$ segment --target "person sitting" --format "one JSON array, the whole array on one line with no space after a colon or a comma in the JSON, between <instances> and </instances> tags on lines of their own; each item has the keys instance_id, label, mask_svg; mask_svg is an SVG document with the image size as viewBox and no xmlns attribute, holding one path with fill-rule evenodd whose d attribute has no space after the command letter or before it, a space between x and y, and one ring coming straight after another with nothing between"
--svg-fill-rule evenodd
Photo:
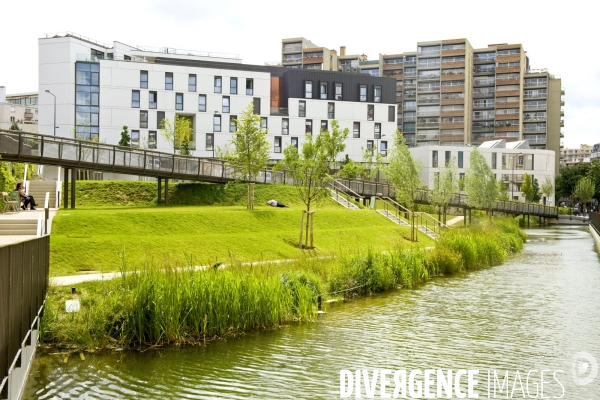
<instances>
[{"instance_id":1,"label":"person sitting","mask_svg":"<svg viewBox=\"0 0 600 400\"><path fill-rule=\"evenodd\" d=\"M277 201L273 199L267 202L267 204L273 207L288 208L290 207L285 205L284 204Z\"/></svg>"},{"instance_id":2,"label":"person sitting","mask_svg":"<svg viewBox=\"0 0 600 400\"><path fill-rule=\"evenodd\" d=\"M17 183L16 189L18 192L24 204L20 207L24 210L27 210L27 206L29 205L31 210L35 210L36 203L33 197L34 196L31 196L26 193L22 183Z\"/></svg>"}]
</instances>

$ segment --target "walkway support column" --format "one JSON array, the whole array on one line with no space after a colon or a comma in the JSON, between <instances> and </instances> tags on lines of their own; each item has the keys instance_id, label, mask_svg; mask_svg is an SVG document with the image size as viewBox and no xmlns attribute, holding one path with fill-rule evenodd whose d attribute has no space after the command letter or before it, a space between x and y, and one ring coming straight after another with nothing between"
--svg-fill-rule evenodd
<instances>
[{"instance_id":1,"label":"walkway support column","mask_svg":"<svg viewBox=\"0 0 600 400\"><path fill-rule=\"evenodd\" d=\"M68 208L69 196L68 192L69 192L68 180L69 176L69 169L65 167L64 169L63 184L63 206L65 209Z\"/></svg>"},{"instance_id":2,"label":"walkway support column","mask_svg":"<svg viewBox=\"0 0 600 400\"><path fill-rule=\"evenodd\" d=\"M165 178L165 205L167 205L169 200L168 189L169 179L167 178Z\"/></svg>"},{"instance_id":3,"label":"walkway support column","mask_svg":"<svg viewBox=\"0 0 600 400\"><path fill-rule=\"evenodd\" d=\"M157 204L160 204L162 200L162 178L158 178L158 197Z\"/></svg>"},{"instance_id":4,"label":"walkway support column","mask_svg":"<svg viewBox=\"0 0 600 400\"><path fill-rule=\"evenodd\" d=\"M71 209L75 209L76 196L75 192L77 175L78 169L72 169L71 172Z\"/></svg>"},{"instance_id":5,"label":"walkway support column","mask_svg":"<svg viewBox=\"0 0 600 400\"><path fill-rule=\"evenodd\" d=\"M468 225L467 224L467 209L465 206L463 209L463 218L464 226Z\"/></svg>"}]
</instances>

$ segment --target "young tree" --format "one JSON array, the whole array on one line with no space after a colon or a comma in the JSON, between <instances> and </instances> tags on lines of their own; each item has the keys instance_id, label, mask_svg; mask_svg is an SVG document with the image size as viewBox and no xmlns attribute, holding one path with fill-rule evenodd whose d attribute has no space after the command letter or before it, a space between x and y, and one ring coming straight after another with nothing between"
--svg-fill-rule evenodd
<instances>
[{"instance_id":1,"label":"young tree","mask_svg":"<svg viewBox=\"0 0 600 400\"><path fill-rule=\"evenodd\" d=\"M254 205L254 187L252 182L256 181L258 175L261 170L265 169L270 156L270 146L266 139L267 130L261 128L261 117L253 113L253 102L250 102L242 114L240 118L235 121L236 125L236 130L233 135L232 139L225 149L223 156L226 162L238 175L238 179L247 183L247 209L252 210Z\"/></svg>"},{"instance_id":2,"label":"young tree","mask_svg":"<svg viewBox=\"0 0 600 400\"><path fill-rule=\"evenodd\" d=\"M437 179L434 184L434 188L429 197L430 202L438 207L438 214L443 210L443 222L446 223L446 208L455 193L458 193L459 187L458 181L456 175L456 158L452 157L446 166L440 171Z\"/></svg>"},{"instance_id":3,"label":"young tree","mask_svg":"<svg viewBox=\"0 0 600 400\"><path fill-rule=\"evenodd\" d=\"M336 157L344 151L346 147L345 141L349 135L349 131L347 128L343 130L341 129L337 120L332 120L331 125L331 130L323 130L319 133L323 136L323 146L325 146L325 153L329 160L330 164L333 164L333 168L335 171L337 164Z\"/></svg>"},{"instance_id":4,"label":"young tree","mask_svg":"<svg viewBox=\"0 0 600 400\"><path fill-rule=\"evenodd\" d=\"M600 199L600 158L597 158L589 164L588 173L587 171L587 176L594 182L596 190L594 197Z\"/></svg>"},{"instance_id":5,"label":"young tree","mask_svg":"<svg viewBox=\"0 0 600 400\"><path fill-rule=\"evenodd\" d=\"M414 212L414 200L418 189L422 186L421 173L421 164L413 159L408 148L404 137L398 129L394 135L394 144L390 150L387 157L388 161L387 167L383 167L389 181L394 186L396 199L401 203L405 204L407 208Z\"/></svg>"},{"instance_id":6,"label":"young tree","mask_svg":"<svg viewBox=\"0 0 600 400\"><path fill-rule=\"evenodd\" d=\"M576 185L574 192L577 198L581 201L582 205L582 216L586 207L587 202L594 196L595 190L595 184L591 179L587 177L582 177L584 178L580 178Z\"/></svg>"},{"instance_id":7,"label":"young tree","mask_svg":"<svg viewBox=\"0 0 600 400\"><path fill-rule=\"evenodd\" d=\"M377 174L378 167L376 161L376 157L375 153L376 149L369 149L362 147L363 155L363 160L364 166L363 175L369 180L373 175Z\"/></svg>"},{"instance_id":8,"label":"young tree","mask_svg":"<svg viewBox=\"0 0 600 400\"><path fill-rule=\"evenodd\" d=\"M131 138L128 130L128 126L123 126L121 134L121 138L118 144L120 146L129 147L130 145Z\"/></svg>"},{"instance_id":9,"label":"young tree","mask_svg":"<svg viewBox=\"0 0 600 400\"><path fill-rule=\"evenodd\" d=\"M523 177L523 182L521 186L521 192L523 196L527 202L532 202L534 196L533 185L531 177L532 176L527 173L525 173Z\"/></svg>"},{"instance_id":10,"label":"young tree","mask_svg":"<svg viewBox=\"0 0 600 400\"><path fill-rule=\"evenodd\" d=\"M509 200L509 192L507 184L501 179L500 179L497 181L498 183L499 200Z\"/></svg>"},{"instance_id":11,"label":"young tree","mask_svg":"<svg viewBox=\"0 0 600 400\"><path fill-rule=\"evenodd\" d=\"M339 176L344 179L354 179L360 176L365 171L365 167L359 163L352 160L348 160L348 161L344 163L342 167L339 171Z\"/></svg>"},{"instance_id":12,"label":"young tree","mask_svg":"<svg viewBox=\"0 0 600 400\"><path fill-rule=\"evenodd\" d=\"M490 220L492 216L492 208L499 195L498 186L493 172L483 156L477 148L473 148L470 157L470 168L467 172L465 178L465 190L468 194L467 205L471 207L480 208L487 210Z\"/></svg>"},{"instance_id":13,"label":"young tree","mask_svg":"<svg viewBox=\"0 0 600 400\"><path fill-rule=\"evenodd\" d=\"M18 125L15 121L12 121L10 128L10 130L16 131L20 131L21 130Z\"/></svg>"},{"instance_id":14,"label":"young tree","mask_svg":"<svg viewBox=\"0 0 600 400\"><path fill-rule=\"evenodd\" d=\"M175 154L190 155L189 143L193 135L193 131L190 119L176 114L175 121L167 119L162 120L160 126L161 135L173 149Z\"/></svg>"},{"instance_id":15,"label":"young tree","mask_svg":"<svg viewBox=\"0 0 600 400\"><path fill-rule=\"evenodd\" d=\"M541 191L544 196L544 205L546 205L547 201L547 199L553 195L554 193L554 187L551 176L546 176L545 182L543 183L541 187Z\"/></svg>"},{"instance_id":16,"label":"young tree","mask_svg":"<svg viewBox=\"0 0 600 400\"><path fill-rule=\"evenodd\" d=\"M532 201L535 203L539 203L542 197L538 180L534 178L532 184Z\"/></svg>"}]
</instances>

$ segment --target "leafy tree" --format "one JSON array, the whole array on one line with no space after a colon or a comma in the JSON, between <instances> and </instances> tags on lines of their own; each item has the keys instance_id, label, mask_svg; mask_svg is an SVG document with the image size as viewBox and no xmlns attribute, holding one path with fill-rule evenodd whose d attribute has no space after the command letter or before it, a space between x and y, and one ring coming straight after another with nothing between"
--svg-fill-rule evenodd
<instances>
[{"instance_id":1,"label":"leafy tree","mask_svg":"<svg viewBox=\"0 0 600 400\"><path fill-rule=\"evenodd\" d=\"M534 194L533 185L531 177L532 176L527 173L525 173L523 177L523 182L521 186L521 192L523 196L527 202L532 202L533 200Z\"/></svg>"},{"instance_id":2,"label":"leafy tree","mask_svg":"<svg viewBox=\"0 0 600 400\"><path fill-rule=\"evenodd\" d=\"M345 141L349 135L349 131L347 128L342 130L339 125L339 122L336 120L332 120L331 125L331 130L323 130L319 133L323 135L323 146L325 146L325 152L329 160L330 164L333 163L333 168L336 169L336 157L345 150L346 146Z\"/></svg>"},{"instance_id":3,"label":"leafy tree","mask_svg":"<svg viewBox=\"0 0 600 400\"><path fill-rule=\"evenodd\" d=\"M121 134L121 138L118 144L120 146L129 147L131 138L129 133L128 130L128 126L123 126Z\"/></svg>"},{"instance_id":4,"label":"leafy tree","mask_svg":"<svg viewBox=\"0 0 600 400\"><path fill-rule=\"evenodd\" d=\"M533 191L532 201L535 203L539 203L542 197L540 190L540 187L537 179L533 179L532 186L532 193Z\"/></svg>"},{"instance_id":5,"label":"leafy tree","mask_svg":"<svg viewBox=\"0 0 600 400\"><path fill-rule=\"evenodd\" d=\"M363 157L364 169L362 173L368 180L377 173L378 167L376 162L377 160L377 155L375 155L375 149L369 149L363 147L362 149L363 153Z\"/></svg>"},{"instance_id":6,"label":"leafy tree","mask_svg":"<svg viewBox=\"0 0 600 400\"><path fill-rule=\"evenodd\" d=\"M509 200L509 192L507 184L501 179L500 179L497 181L498 183L499 200Z\"/></svg>"},{"instance_id":7,"label":"leafy tree","mask_svg":"<svg viewBox=\"0 0 600 400\"><path fill-rule=\"evenodd\" d=\"M18 125L15 121L12 121L11 125L10 130L19 131L21 130Z\"/></svg>"},{"instance_id":8,"label":"leafy tree","mask_svg":"<svg viewBox=\"0 0 600 400\"><path fill-rule=\"evenodd\" d=\"M576 185L574 192L576 196L582 203L582 215L586 207L587 202L592 198L595 192L595 184L591 179L587 177L582 177L584 178L580 178Z\"/></svg>"},{"instance_id":9,"label":"leafy tree","mask_svg":"<svg viewBox=\"0 0 600 400\"><path fill-rule=\"evenodd\" d=\"M490 220L492 215L491 211L495 201L499 198L498 186L493 172L483 156L475 146L470 154L470 169L466 172L465 181L465 190L468 194L467 205L471 207L480 208L487 210Z\"/></svg>"},{"instance_id":10,"label":"leafy tree","mask_svg":"<svg viewBox=\"0 0 600 400\"><path fill-rule=\"evenodd\" d=\"M189 143L193 135L193 131L190 119L182 116L176 115L175 122L165 118L165 119L161 121L160 129L161 135L173 149L175 154L190 155Z\"/></svg>"},{"instance_id":11,"label":"leafy tree","mask_svg":"<svg viewBox=\"0 0 600 400\"><path fill-rule=\"evenodd\" d=\"M254 196L253 183L257 178L260 171L266 168L270 155L270 146L266 139L267 130L261 128L261 117L253 113L253 102L250 102L242 114L240 118L235 121L236 125L236 130L231 141L228 145L223 156L226 162L239 176L239 180L247 182L247 209L252 210L254 207Z\"/></svg>"},{"instance_id":12,"label":"leafy tree","mask_svg":"<svg viewBox=\"0 0 600 400\"><path fill-rule=\"evenodd\" d=\"M386 173L388 181L394 186L396 199L400 202L406 205L407 208L414 212L415 205L414 200L418 189L422 187L421 174L421 164L417 161L413 160L404 137L400 131L396 130L394 137L394 144L388 153L388 165L382 168Z\"/></svg>"},{"instance_id":13,"label":"leafy tree","mask_svg":"<svg viewBox=\"0 0 600 400\"><path fill-rule=\"evenodd\" d=\"M429 197L430 202L438 207L438 213L443 209L444 217L444 224L446 221L446 207L450 202L454 194L458 192L459 186L456 174L456 158L452 157L446 166L440 171L435 183L434 184L434 188Z\"/></svg>"},{"instance_id":14,"label":"leafy tree","mask_svg":"<svg viewBox=\"0 0 600 400\"><path fill-rule=\"evenodd\" d=\"M587 172L587 176L594 182L596 190L594 197L598 199L600 199L600 159L595 159L594 161L589 164L589 167Z\"/></svg>"},{"instance_id":15,"label":"leafy tree","mask_svg":"<svg viewBox=\"0 0 600 400\"><path fill-rule=\"evenodd\" d=\"M583 163L579 165L571 167L564 167L560 169L560 172L555 181L555 188L557 199L564 198L570 198L579 179L585 176L588 176L588 172L590 167L590 163Z\"/></svg>"},{"instance_id":16,"label":"leafy tree","mask_svg":"<svg viewBox=\"0 0 600 400\"><path fill-rule=\"evenodd\" d=\"M365 171L365 167L359 163L352 160L347 160L342 167L339 172L339 177L346 179L353 179L359 177Z\"/></svg>"},{"instance_id":17,"label":"leafy tree","mask_svg":"<svg viewBox=\"0 0 600 400\"><path fill-rule=\"evenodd\" d=\"M544 201L544 205L546 205L547 199L553 195L554 193L554 187L551 176L546 176L545 182L542 184L541 189L541 193L545 196Z\"/></svg>"}]
</instances>

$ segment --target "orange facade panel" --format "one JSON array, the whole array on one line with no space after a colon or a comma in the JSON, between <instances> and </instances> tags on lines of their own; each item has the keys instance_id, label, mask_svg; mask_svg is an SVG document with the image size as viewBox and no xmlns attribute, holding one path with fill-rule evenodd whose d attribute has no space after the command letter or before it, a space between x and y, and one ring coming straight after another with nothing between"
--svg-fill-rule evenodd
<instances>
[{"instance_id":1,"label":"orange facade panel","mask_svg":"<svg viewBox=\"0 0 600 400\"><path fill-rule=\"evenodd\" d=\"M306 64L318 64L323 63L323 58L322 56L320 57L304 57L303 59L303 63Z\"/></svg>"},{"instance_id":2,"label":"orange facade panel","mask_svg":"<svg viewBox=\"0 0 600 400\"><path fill-rule=\"evenodd\" d=\"M452 110L450 111L441 111L440 116L443 117L449 117L460 116L464 116L464 111L466 110Z\"/></svg>"},{"instance_id":3,"label":"orange facade panel","mask_svg":"<svg viewBox=\"0 0 600 400\"><path fill-rule=\"evenodd\" d=\"M496 84L497 86L506 85L516 85L520 84L520 78L517 78L513 79L496 79Z\"/></svg>"},{"instance_id":4,"label":"orange facade panel","mask_svg":"<svg viewBox=\"0 0 600 400\"><path fill-rule=\"evenodd\" d=\"M457 129L464 128L464 122L458 122L446 123L442 122L440 125L440 129Z\"/></svg>"},{"instance_id":5,"label":"orange facade panel","mask_svg":"<svg viewBox=\"0 0 600 400\"><path fill-rule=\"evenodd\" d=\"M459 38L457 39L452 39L442 40L441 44L465 44L466 42L466 38Z\"/></svg>"},{"instance_id":6,"label":"orange facade panel","mask_svg":"<svg viewBox=\"0 0 600 400\"><path fill-rule=\"evenodd\" d=\"M512 132L519 131L519 125L513 125L507 126L504 124L498 124L494 127L494 131L497 132Z\"/></svg>"},{"instance_id":7,"label":"orange facade panel","mask_svg":"<svg viewBox=\"0 0 600 400\"><path fill-rule=\"evenodd\" d=\"M456 49L452 50L442 50L441 53L442 57L455 56L464 56L465 54L465 49Z\"/></svg>"},{"instance_id":8,"label":"orange facade panel","mask_svg":"<svg viewBox=\"0 0 600 400\"><path fill-rule=\"evenodd\" d=\"M496 120L512 120L519 119L519 114L496 114L495 117Z\"/></svg>"},{"instance_id":9,"label":"orange facade panel","mask_svg":"<svg viewBox=\"0 0 600 400\"><path fill-rule=\"evenodd\" d=\"M465 74L445 74L441 75L441 81L449 81L460 80L464 81L465 79Z\"/></svg>"},{"instance_id":10,"label":"orange facade panel","mask_svg":"<svg viewBox=\"0 0 600 400\"><path fill-rule=\"evenodd\" d=\"M497 55L496 60L498 63L511 62L516 62L520 61L521 57L521 55L519 54L514 54L510 55Z\"/></svg>"},{"instance_id":11,"label":"orange facade panel","mask_svg":"<svg viewBox=\"0 0 600 400\"><path fill-rule=\"evenodd\" d=\"M516 96L520 96L520 91L518 90L508 90L504 91L500 90L496 90L496 97L503 97Z\"/></svg>"},{"instance_id":12,"label":"orange facade panel","mask_svg":"<svg viewBox=\"0 0 600 400\"><path fill-rule=\"evenodd\" d=\"M449 68L464 68L465 66L465 62L463 61L459 61L461 62L443 62L441 63L441 67L442 69Z\"/></svg>"},{"instance_id":13,"label":"orange facade panel","mask_svg":"<svg viewBox=\"0 0 600 400\"><path fill-rule=\"evenodd\" d=\"M520 68L519 66L516 66L512 67L497 67L496 69L496 73L518 73L520 72Z\"/></svg>"},{"instance_id":14,"label":"orange facade panel","mask_svg":"<svg viewBox=\"0 0 600 400\"><path fill-rule=\"evenodd\" d=\"M519 102L496 102L496 108L519 108L520 105Z\"/></svg>"},{"instance_id":15,"label":"orange facade panel","mask_svg":"<svg viewBox=\"0 0 600 400\"><path fill-rule=\"evenodd\" d=\"M464 139L464 135L460 134L461 135L442 135L444 134L440 135L440 143L454 141L463 141Z\"/></svg>"},{"instance_id":16,"label":"orange facade panel","mask_svg":"<svg viewBox=\"0 0 600 400\"><path fill-rule=\"evenodd\" d=\"M460 92L464 92L464 86L442 86L441 89L441 93L449 93Z\"/></svg>"},{"instance_id":17,"label":"orange facade panel","mask_svg":"<svg viewBox=\"0 0 600 400\"><path fill-rule=\"evenodd\" d=\"M441 100L441 105L463 104L464 104L464 97L461 98L442 99Z\"/></svg>"},{"instance_id":18,"label":"orange facade panel","mask_svg":"<svg viewBox=\"0 0 600 400\"><path fill-rule=\"evenodd\" d=\"M281 84L281 79L283 79L279 77L275 77L271 76L270 99L271 97L271 107L281 107L281 100L282 98L280 94L282 85Z\"/></svg>"}]
</instances>

